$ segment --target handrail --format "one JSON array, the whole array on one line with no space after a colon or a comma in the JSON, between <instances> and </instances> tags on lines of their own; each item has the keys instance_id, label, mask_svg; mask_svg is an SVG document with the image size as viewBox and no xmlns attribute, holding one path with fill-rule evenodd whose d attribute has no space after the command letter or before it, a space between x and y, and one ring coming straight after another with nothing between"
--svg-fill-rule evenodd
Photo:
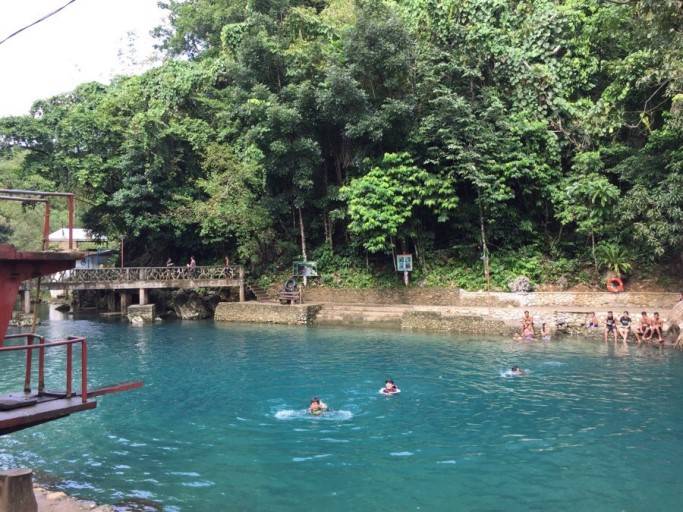
<instances>
[{"instance_id":1,"label":"handrail","mask_svg":"<svg viewBox=\"0 0 683 512\"><path fill-rule=\"evenodd\" d=\"M182 267L174 266L172 267L134 267L67 270L47 277L45 281L49 283L66 284L77 284L95 282L99 282L164 281L214 279L233 279L240 274L241 267L210 266Z\"/></svg>"},{"instance_id":2,"label":"handrail","mask_svg":"<svg viewBox=\"0 0 683 512\"><path fill-rule=\"evenodd\" d=\"M5 340L26 338L26 344L22 345L0 346L0 353L25 350L26 354L24 393L31 393L32 361L33 350L37 350L39 354L38 383L38 394L43 393L45 388L45 349L58 346L66 346L67 353L66 364L66 397L70 399L73 395L72 387L73 383L73 344L81 343L81 399L83 403L87 402L88 395L87 386L87 342L85 337L70 336L66 339L51 341L42 336L30 333L5 336ZM36 339L40 342L34 345Z\"/></svg>"}]
</instances>

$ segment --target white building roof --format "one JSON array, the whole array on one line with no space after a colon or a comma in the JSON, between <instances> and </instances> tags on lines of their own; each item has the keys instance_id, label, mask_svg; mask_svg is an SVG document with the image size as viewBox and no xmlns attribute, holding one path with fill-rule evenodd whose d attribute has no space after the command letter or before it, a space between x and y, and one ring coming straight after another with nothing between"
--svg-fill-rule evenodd
<instances>
[{"instance_id":1,"label":"white building roof","mask_svg":"<svg viewBox=\"0 0 683 512\"><path fill-rule=\"evenodd\" d=\"M106 236L94 236L91 231L81 228L73 228L73 233L72 237L74 242L103 241L107 241ZM69 238L69 231L66 227L49 234L49 242L68 242Z\"/></svg>"}]
</instances>

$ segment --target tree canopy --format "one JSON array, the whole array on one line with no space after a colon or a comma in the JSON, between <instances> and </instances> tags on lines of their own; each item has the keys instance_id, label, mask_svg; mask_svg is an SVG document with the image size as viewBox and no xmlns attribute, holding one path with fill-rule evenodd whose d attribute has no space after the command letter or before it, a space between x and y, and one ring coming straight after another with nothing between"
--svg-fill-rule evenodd
<instances>
[{"instance_id":1,"label":"tree canopy","mask_svg":"<svg viewBox=\"0 0 683 512\"><path fill-rule=\"evenodd\" d=\"M66 94L36 101L29 115L0 119L0 157L17 158L22 176L40 176L59 189L73 191L85 201L84 225L111 237L127 237L131 259L143 264L192 254L215 259L227 254L259 269L285 264L309 251L323 250L361 261L370 253L382 258L396 249L437 254L472 261L514 252L552 259L562 257L597 265L596 245L613 244L627 248L639 261L672 262L683 255L683 9L677 0L526 0L515 2L496 0L248 0L169 0L170 28L155 30L159 46L169 55L163 64L141 75L118 78L109 84L87 83Z\"/></svg>"}]
</instances>

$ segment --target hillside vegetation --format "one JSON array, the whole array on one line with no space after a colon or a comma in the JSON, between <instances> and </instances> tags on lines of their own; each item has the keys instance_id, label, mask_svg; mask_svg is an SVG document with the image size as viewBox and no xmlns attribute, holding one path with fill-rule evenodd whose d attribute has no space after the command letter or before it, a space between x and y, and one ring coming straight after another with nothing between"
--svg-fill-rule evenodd
<instances>
[{"instance_id":1,"label":"hillside vegetation","mask_svg":"<svg viewBox=\"0 0 683 512\"><path fill-rule=\"evenodd\" d=\"M361 286L399 283L392 267L392 254L409 252L415 255L417 283L501 288L516 275L526 275L537 283L596 281L604 270L647 273L652 269L677 269L683 253L683 7L679 0L401 0L393 2L374 0L168 0L171 26L155 30L167 58L162 65L139 76L120 77L110 84L86 83L67 94L36 101L29 116L0 118L0 155L14 159L15 179L44 179L36 185L77 192L82 223L114 240L124 236L131 264L162 264L168 256L179 262L194 254L199 262L221 261L224 255L248 265L254 274L281 270L298 258L318 260L328 283Z\"/></svg>"}]
</instances>

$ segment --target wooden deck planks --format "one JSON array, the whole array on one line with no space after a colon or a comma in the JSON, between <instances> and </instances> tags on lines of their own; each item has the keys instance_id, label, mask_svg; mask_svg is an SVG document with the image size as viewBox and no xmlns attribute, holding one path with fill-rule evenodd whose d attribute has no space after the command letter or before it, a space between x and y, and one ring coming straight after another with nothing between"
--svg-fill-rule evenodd
<instances>
[{"instance_id":1,"label":"wooden deck planks","mask_svg":"<svg viewBox=\"0 0 683 512\"><path fill-rule=\"evenodd\" d=\"M76 412L93 409L98 405L95 400L83 403L80 396L69 398L60 398L43 400L34 405L6 411L0 411L0 435L6 434L66 416Z\"/></svg>"}]
</instances>

